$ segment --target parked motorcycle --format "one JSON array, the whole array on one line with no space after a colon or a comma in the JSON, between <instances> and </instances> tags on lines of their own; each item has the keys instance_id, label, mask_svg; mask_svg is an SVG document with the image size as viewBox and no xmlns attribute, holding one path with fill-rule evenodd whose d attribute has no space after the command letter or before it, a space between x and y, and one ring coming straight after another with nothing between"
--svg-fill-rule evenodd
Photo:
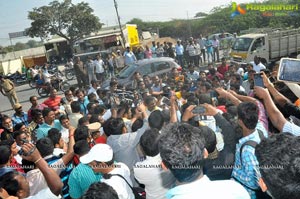
<instances>
[{"instance_id":1,"label":"parked motorcycle","mask_svg":"<svg viewBox=\"0 0 300 199\"><path fill-rule=\"evenodd\" d=\"M68 80L72 80L76 77L75 76L74 68L71 68L67 63L65 66L65 71L64 69L66 79Z\"/></svg>"}]
</instances>

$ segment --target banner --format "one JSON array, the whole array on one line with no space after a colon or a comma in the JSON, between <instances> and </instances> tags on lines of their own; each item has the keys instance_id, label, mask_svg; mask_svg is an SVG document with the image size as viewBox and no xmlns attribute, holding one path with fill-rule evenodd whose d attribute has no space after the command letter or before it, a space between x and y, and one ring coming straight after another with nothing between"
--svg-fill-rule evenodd
<instances>
[{"instance_id":1,"label":"banner","mask_svg":"<svg viewBox=\"0 0 300 199\"><path fill-rule=\"evenodd\" d=\"M130 24L126 24L126 26L128 33L128 42L130 46L138 45L139 43L139 39L137 25Z\"/></svg>"}]
</instances>

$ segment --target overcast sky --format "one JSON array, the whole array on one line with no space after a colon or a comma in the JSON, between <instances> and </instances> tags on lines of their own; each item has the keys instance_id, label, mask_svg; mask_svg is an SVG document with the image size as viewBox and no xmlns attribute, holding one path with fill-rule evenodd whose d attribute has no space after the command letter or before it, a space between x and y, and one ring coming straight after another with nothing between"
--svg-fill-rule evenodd
<instances>
[{"instance_id":1,"label":"overcast sky","mask_svg":"<svg viewBox=\"0 0 300 199\"><path fill-rule=\"evenodd\" d=\"M125 23L134 18L139 18L145 21L167 21L173 19L185 19L194 17L197 12L204 12L209 13L214 6L229 5L232 1L228 0L117 0L118 3L119 13L121 17L121 23ZM22 31L26 28L30 27L30 20L27 19L28 11L35 7L39 7L44 5L48 5L52 0L0 0L0 45L4 46L9 45L10 42L8 37L8 33ZM101 22L105 24L105 26L112 26L117 24L117 20L113 0L86 0L94 10L94 14L98 16ZM253 0L236 0L237 3L253 2ZM17 39L13 39L13 43L23 40ZM77 3L83 0L73 0L73 3Z\"/></svg>"}]
</instances>

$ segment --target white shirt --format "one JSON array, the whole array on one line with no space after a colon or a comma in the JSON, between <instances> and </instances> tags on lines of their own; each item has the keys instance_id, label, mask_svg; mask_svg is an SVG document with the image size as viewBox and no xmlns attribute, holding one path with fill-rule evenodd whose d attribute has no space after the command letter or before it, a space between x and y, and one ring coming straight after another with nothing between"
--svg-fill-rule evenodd
<instances>
[{"instance_id":1,"label":"white shirt","mask_svg":"<svg viewBox=\"0 0 300 199\"><path fill-rule=\"evenodd\" d=\"M99 98L99 97L97 93L97 89L101 88L99 87L98 86L96 90L95 88L91 86L89 90L88 91L87 95L91 94L89 93L94 93L96 95L97 101Z\"/></svg>"},{"instance_id":2,"label":"white shirt","mask_svg":"<svg viewBox=\"0 0 300 199\"><path fill-rule=\"evenodd\" d=\"M188 51L189 56L195 56L196 54L196 46L194 44L190 45L190 44L186 47L186 51Z\"/></svg>"},{"instance_id":3,"label":"white shirt","mask_svg":"<svg viewBox=\"0 0 300 199\"><path fill-rule=\"evenodd\" d=\"M167 192L166 198L171 199L169 198L176 199L198 199L202 198L217 199L250 199L249 193L245 190L243 186L233 180L224 180L210 181L208 177L205 174L202 178L190 183L185 184L177 186Z\"/></svg>"},{"instance_id":4,"label":"white shirt","mask_svg":"<svg viewBox=\"0 0 300 199\"><path fill-rule=\"evenodd\" d=\"M24 199L42 199L40 198L47 199L59 199L62 197L54 195L49 188L44 188L46 189L43 189L34 195L32 196L30 196Z\"/></svg>"},{"instance_id":5,"label":"white shirt","mask_svg":"<svg viewBox=\"0 0 300 199\"><path fill-rule=\"evenodd\" d=\"M134 199L134 195L131 189L124 179L118 176L113 176L109 179L106 179L102 178L101 181L109 185L117 192L119 199ZM123 176L132 187L132 182L130 178L130 171L128 167L123 163L117 163L115 164L116 168L112 170L109 174L119 174Z\"/></svg>"},{"instance_id":6,"label":"white shirt","mask_svg":"<svg viewBox=\"0 0 300 199\"><path fill-rule=\"evenodd\" d=\"M104 71L104 63L102 59L98 60L97 59L94 61L95 69L95 73L103 73Z\"/></svg>"},{"instance_id":7,"label":"white shirt","mask_svg":"<svg viewBox=\"0 0 300 199\"><path fill-rule=\"evenodd\" d=\"M257 65L253 62L250 63L253 65L253 70L254 70L258 73L262 70L267 68L260 62L258 65L257 63Z\"/></svg>"},{"instance_id":8,"label":"white shirt","mask_svg":"<svg viewBox=\"0 0 300 199\"><path fill-rule=\"evenodd\" d=\"M159 154L158 155L154 157L146 156L145 160L141 162L137 162L135 166L134 167L134 175L138 182L145 185L145 190L147 194L147 199L164 199L167 192L175 183L176 180L173 175L170 171L166 171L161 168L161 164L162 160Z\"/></svg>"}]
</instances>

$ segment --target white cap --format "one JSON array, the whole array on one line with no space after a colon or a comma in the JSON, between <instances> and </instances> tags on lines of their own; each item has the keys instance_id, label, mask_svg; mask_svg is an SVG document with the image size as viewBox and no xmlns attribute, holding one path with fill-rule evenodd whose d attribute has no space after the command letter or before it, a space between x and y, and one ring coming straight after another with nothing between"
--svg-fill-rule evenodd
<instances>
[{"instance_id":1,"label":"white cap","mask_svg":"<svg viewBox=\"0 0 300 199\"><path fill-rule=\"evenodd\" d=\"M81 157L80 158L80 162L84 164L87 164L93 161L102 162L108 162L112 160L113 156L113 151L111 147L109 145L105 144L95 144L87 154Z\"/></svg>"},{"instance_id":2,"label":"white cap","mask_svg":"<svg viewBox=\"0 0 300 199\"><path fill-rule=\"evenodd\" d=\"M101 127L101 124L98 122L93 122L95 123L91 123L85 126L89 127L88 128L90 133L92 133L96 131L99 131Z\"/></svg>"}]
</instances>

